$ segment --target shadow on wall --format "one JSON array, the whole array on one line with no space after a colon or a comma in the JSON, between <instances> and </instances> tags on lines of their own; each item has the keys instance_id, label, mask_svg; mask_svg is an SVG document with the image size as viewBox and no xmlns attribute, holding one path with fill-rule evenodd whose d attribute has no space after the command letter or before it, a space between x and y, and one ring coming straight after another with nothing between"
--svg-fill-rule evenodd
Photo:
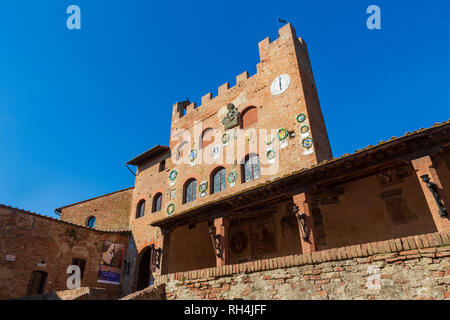
<instances>
[{"instance_id":1,"label":"shadow on wall","mask_svg":"<svg viewBox=\"0 0 450 320\"><path fill-rule=\"evenodd\" d=\"M135 291L135 280L136 274L135 274L137 270L136 263L138 255L138 252L133 234L131 234L129 238L127 250L123 265L122 275L121 282L122 289L121 296L125 296Z\"/></svg>"}]
</instances>

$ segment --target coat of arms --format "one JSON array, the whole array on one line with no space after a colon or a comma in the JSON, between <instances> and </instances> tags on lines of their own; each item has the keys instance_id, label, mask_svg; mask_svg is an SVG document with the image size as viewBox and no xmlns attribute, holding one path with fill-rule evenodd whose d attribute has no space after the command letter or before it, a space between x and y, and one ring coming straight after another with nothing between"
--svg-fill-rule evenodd
<instances>
[{"instance_id":1,"label":"coat of arms","mask_svg":"<svg viewBox=\"0 0 450 320\"><path fill-rule=\"evenodd\" d=\"M223 123L225 130L230 129L238 125L239 121L239 112L237 108L231 103L230 102L227 106L228 111L227 112L226 116L222 119L222 125Z\"/></svg>"}]
</instances>

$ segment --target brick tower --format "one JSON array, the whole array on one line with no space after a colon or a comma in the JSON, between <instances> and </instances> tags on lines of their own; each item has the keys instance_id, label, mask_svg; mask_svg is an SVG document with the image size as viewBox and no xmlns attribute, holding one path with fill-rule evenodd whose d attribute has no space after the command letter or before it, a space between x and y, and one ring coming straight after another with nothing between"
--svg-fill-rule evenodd
<instances>
[{"instance_id":1,"label":"brick tower","mask_svg":"<svg viewBox=\"0 0 450 320\"><path fill-rule=\"evenodd\" d=\"M305 42L297 37L292 25L288 24L279 30L279 38L271 42L268 37L259 43L260 61L257 65L257 73L249 77L247 70L239 74L233 87L227 82L218 87L216 97L210 92L202 96L200 107L189 101L177 102L173 106L170 143L168 147L156 146L128 163L138 167L131 208L130 223L138 253L153 244L164 251L161 273L200 268L216 264L216 258L211 250L210 228L214 227L217 233L226 230L227 215L232 215L238 210L234 201L227 202L226 198L242 194L270 181L283 177L331 158L331 152ZM292 198L289 192L278 197L274 213L279 220L287 207L292 208ZM298 252L297 235L294 248L287 242L283 247L290 252ZM195 257L185 254L195 247ZM208 206L218 206L212 210L203 209ZM238 261L236 255L228 261ZM264 200L266 195L261 194L259 200ZM256 207L243 209L258 211ZM245 202L248 207L254 200ZM260 163L254 165L254 159ZM152 212L146 214L140 211Z\"/></svg>"},{"instance_id":2,"label":"brick tower","mask_svg":"<svg viewBox=\"0 0 450 320\"><path fill-rule=\"evenodd\" d=\"M224 137L236 135L236 131L242 135L245 130L254 129L256 134L247 138L246 144L253 138L258 146L258 152L262 166L270 164L275 156L278 168L264 177L281 176L332 158L331 150L314 79L306 45L303 39L297 37L293 27L288 23L279 30L279 38L272 42L267 38L259 43L260 62L257 66L257 73L250 78L247 70L236 77L236 85L231 88L228 82L218 88L218 95L214 97L210 92L202 97L200 107L189 101L180 102L173 105L170 148L172 152L172 168L176 168L178 174L177 181L183 182L198 171L200 176L204 173L206 182L208 173L218 164L223 164L228 171L236 169L232 162L242 163L243 154L232 153L220 140ZM189 161L179 162L180 153L187 158L190 151L200 153L203 159L211 153L215 146L223 150L223 162L217 161L212 165L197 161L203 164L196 167L189 167ZM234 130L224 126L223 120L227 113L227 107L230 103L236 107L238 122ZM260 129L276 132L265 139L274 138L274 145L266 148L260 136ZM210 141L207 148L201 147L202 136L207 128L215 130L216 134ZM180 130L188 131L191 137L191 141L183 141L179 134ZM250 109L254 110L248 120L250 125L246 126L245 117ZM270 152L270 148L274 148L274 152Z\"/></svg>"}]
</instances>

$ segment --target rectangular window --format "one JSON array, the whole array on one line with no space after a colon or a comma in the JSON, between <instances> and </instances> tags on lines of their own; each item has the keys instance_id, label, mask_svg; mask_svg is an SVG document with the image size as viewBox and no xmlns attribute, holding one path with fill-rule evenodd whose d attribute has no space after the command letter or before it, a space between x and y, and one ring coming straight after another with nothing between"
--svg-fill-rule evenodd
<instances>
[{"instance_id":1,"label":"rectangular window","mask_svg":"<svg viewBox=\"0 0 450 320\"><path fill-rule=\"evenodd\" d=\"M164 160L162 160L159 165L159 172L161 172L165 170L166 161Z\"/></svg>"}]
</instances>

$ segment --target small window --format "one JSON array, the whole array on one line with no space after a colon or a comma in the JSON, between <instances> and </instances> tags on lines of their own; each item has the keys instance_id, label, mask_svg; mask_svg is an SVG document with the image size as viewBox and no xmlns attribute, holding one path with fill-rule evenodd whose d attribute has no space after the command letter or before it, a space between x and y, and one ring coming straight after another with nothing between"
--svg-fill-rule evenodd
<instances>
[{"instance_id":1,"label":"small window","mask_svg":"<svg viewBox=\"0 0 450 320\"><path fill-rule=\"evenodd\" d=\"M80 268L81 278L82 280L83 278L86 264L86 260L82 259L80 259L76 258L72 260L72 265L75 265L79 267Z\"/></svg>"},{"instance_id":2,"label":"small window","mask_svg":"<svg viewBox=\"0 0 450 320\"><path fill-rule=\"evenodd\" d=\"M159 165L159 172L161 172L165 170L166 166L166 160L162 160Z\"/></svg>"},{"instance_id":3,"label":"small window","mask_svg":"<svg viewBox=\"0 0 450 320\"><path fill-rule=\"evenodd\" d=\"M242 177L242 183L247 182L252 180L257 179L260 177L259 156L256 154L250 154L246 156L244 163L242 166L242 170L243 174L241 175Z\"/></svg>"},{"instance_id":4,"label":"small window","mask_svg":"<svg viewBox=\"0 0 450 320\"><path fill-rule=\"evenodd\" d=\"M196 200L196 192L197 186L196 181L195 179L191 179L185 184L184 191L183 203L188 203Z\"/></svg>"},{"instance_id":5,"label":"small window","mask_svg":"<svg viewBox=\"0 0 450 320\"><path fill-rule=\"evenodd\" d=\"M256 123L258 122L257 108L253 106L252 107L248 107L248 108L244 110L241 116L241 128L243 129L247 128Z\"/></svg>"},{"instance_id":6,"label":"small window","mask_svg":"<svg viewBox=\"0 0 450 320\"><path fill-rule=\"evenodd\" d=\"M161 210L162 200L162 195L161 193L157 193L154 197L153 200L153 205L152 212L157 212Z\"/></svg>"},{"instance_id":7,"label":"small window","mask_svg":"<svg viewBox=\"0 0 450 320\"><path fill-rule=\"evenodd\" d=\"M213 194L222 191L226 189L226 172L225 168L221 167L219 168L218 168L214 171L213 172L211 176L211 194Z\"/></svg>"},{"instance_id":8,"label":"small window","mask_svg":"<svg viewBox=\"0 0 450 320\"><path fill-rule=\"evenodd\" d=\"M86 226L90 228L94 228L95 226L96 218L93 216L92 216L88 218L86 224Z\"/></svg>"},{"instance_id":9,"label":"small window","mask_svg":"<svg viewBox=\"0 0 450 320\"><path fill-rule=\"evenodd\" d=\"M138 204L136 214L136 218L139 218L144 216L145 212L145 200L141 200Z\"/></svg>"}]
</instances>

